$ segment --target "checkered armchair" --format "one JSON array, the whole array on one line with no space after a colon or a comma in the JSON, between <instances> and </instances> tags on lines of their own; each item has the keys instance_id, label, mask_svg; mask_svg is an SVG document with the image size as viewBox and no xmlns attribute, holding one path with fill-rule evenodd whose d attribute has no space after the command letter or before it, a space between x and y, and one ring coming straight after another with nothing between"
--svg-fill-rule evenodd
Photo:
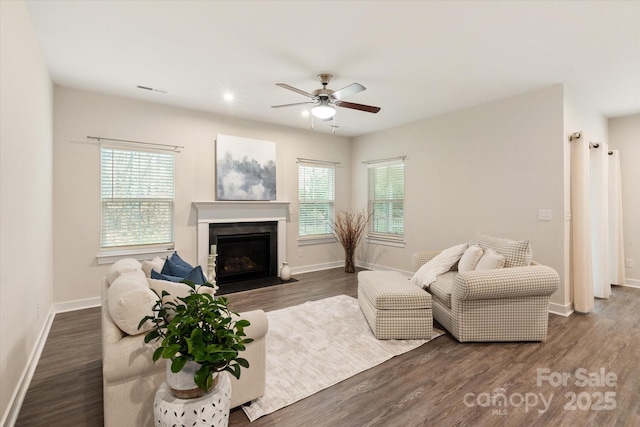
<instances>
[{"instance_id":1,"label":"checkered armchair","mask_svg":"<svg viewBox=\"0 0 640 427\"><path fill-rule=\"evenodd\" d=\"M449 272L439 276L435 283L431 284L427 291L433 296L432 308L434 319L450 332L459 342L544 341L547 333L548 307L551 294L557 290L559 285L559 277L556 271L549 267L533 262L526 266L479 271L470 271L459 273L455 264ZM414 254L412 259L415 270L437 255L441 251L423 251Z\"/></svg>"}]
</instances>

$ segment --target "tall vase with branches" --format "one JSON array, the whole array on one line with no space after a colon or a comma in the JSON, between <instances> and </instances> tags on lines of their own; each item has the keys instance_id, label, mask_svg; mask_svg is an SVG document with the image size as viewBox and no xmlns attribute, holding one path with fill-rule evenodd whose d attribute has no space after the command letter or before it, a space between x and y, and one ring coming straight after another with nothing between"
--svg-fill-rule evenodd
<instances>
[{"instance_id":1,"label":"tall vase with branches","mask_svg":"<svg viewBox=\"0 0 640 427\"><path fill-rule=\"evenodd\" d=\"M338 242L343 246L345 253L345 272L351 273L355 273L355 264L354 260L355 250L358 245L361 238L371 217L363 211L354 212L350 211L341 211L336 216L335 220L332 221L331 225Z\"/></svg>"}]
</instances>

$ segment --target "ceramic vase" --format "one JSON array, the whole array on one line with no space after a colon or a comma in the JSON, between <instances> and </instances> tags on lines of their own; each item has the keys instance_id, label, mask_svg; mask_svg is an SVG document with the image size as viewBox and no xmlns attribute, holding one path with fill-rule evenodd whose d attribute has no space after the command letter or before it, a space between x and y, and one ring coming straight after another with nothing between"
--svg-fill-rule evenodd
<instances>
[{"instance_id":1,"label":"ceramic vase","mask_svg":"<svg viewBox=\"0 0 640 427\"><path fill-rule=\"evenodd\" d=\"M194 399L202 396L206 393L201 389L200 389L194 381L195 374L200 367L199 363L192 361L187 362L181 371L174 373L171 370L171 361L167 360L166 369L167 382L174 397L182 399ZM218 379L218 375L216 372L212 388L214 388Z\"/></svg>"},{"instance_id":2,"label":"ceramic vase","mask_svg":"<svg viewBox=\"0 0 640 427\"><path fill-rule=\"evenodd\" d=\"M287 281L291 279L291 271L289 266L287 262L283 262L280 273L280 278L285 281Z\"/></svg>"}]
</instances>

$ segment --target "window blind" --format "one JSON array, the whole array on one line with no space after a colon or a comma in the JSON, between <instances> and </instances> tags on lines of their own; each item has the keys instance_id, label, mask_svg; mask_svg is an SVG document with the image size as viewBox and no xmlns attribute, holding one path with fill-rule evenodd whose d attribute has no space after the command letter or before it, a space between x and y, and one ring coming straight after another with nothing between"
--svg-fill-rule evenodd
<instances>
[{"instance_id":1,"label":"window blind","mask_svg":"<svg viewBox=\"0 0 640 427\"><path fill-rule=\"evenodd\" d=\"M113 248L127 246L171 244L173 242L174 178L175 159L174 154L148 151L138 151L101 147L101 199L102 203L101 248Z\"/></svg>"},{"instance_id":2,"label":"window blind","mask_svg":"<svg viewBox=\"0 0 640 427\"><path fill-rule=\"evenodd\" d=\"M330 165L312 165L300 163L298 166L299 190L299 236L303 237L332 235L331 222L334 218L335 186L335 167Z\"/></svg>"},{"instance_id":3,"label":"window blind","mask_svg":"<svg viewBox=\"0 0 640 427\"><path fill-rule=\"evenodd\" d=\"M372 216L369 231L369 237L393 240L402 240L404 236L404 218L403 214L404 204L404 161L395 161L394 162L376 163L368 165L368 181L369 211Z\"/></svg>"}]
</instances>

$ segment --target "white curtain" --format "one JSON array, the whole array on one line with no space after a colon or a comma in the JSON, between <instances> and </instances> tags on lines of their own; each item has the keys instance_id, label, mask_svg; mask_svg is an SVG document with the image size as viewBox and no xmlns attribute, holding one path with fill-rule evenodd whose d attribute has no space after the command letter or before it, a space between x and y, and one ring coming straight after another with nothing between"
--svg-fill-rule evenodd
<instances>
[{"instance_id":1,"label":"white curtain","mask_svg":"<svg viewBox=\"0 0 640 427\"><path fill-rule=\"evenodd\" d=\"M571 164L570 190L571 194L571 284L575 311L586 313L593 309L594 303L592 267L592 256L590 210L590 173L589 144L582 132L577 132L571 138L571 154L570 158Z\"/></svg>"},{"instance_id":2,"label":"white curtain","mask_svg":"<svg viewBox=\"0 0 640 427\"><path fill-rule=\"evenodd\" d=\"M609 283L616 285L624 285L626 280L625 276L624 253L623 230L622 203L620 160L620 154L618 150L612 150L610 155L608 155L609 169L608 178L609 186L608 190L609 226Z\"/></svg>"},{"instance_id":3,"label":"white curtain","mask_svg":"<svg viewBox=\"0 0 640 427\"><path fill-rule=\"evenodd\" d=\"M593 291L595 298L609 298L611 291L609 272L609 237L608 164L608 149L605 143L600 142L594 143L585 141L590 148L589 152L590 162L590 175L591 243L592 247Z\"/></svg>"}]
</instances>

